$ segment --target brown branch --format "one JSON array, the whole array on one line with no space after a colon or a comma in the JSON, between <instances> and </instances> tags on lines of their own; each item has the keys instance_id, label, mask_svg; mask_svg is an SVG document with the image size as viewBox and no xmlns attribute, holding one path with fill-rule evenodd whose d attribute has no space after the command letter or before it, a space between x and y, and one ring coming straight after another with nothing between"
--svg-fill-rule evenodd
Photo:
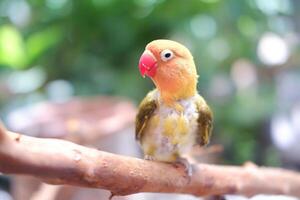
<instances>
[{"instance_id":1,"label":"brown branch","mask_svg":"<svg viewBox=\"0 0 300 200\"><path fill-rule=\"evenodd\" d=\"M116 155L88 148L69 142L57 139L42 139L25 136L10 132L5 133L0 131L0 135L4 136L0 142L0 171L4 173L13 174L24 174L34 176L39 178L46 182L53 184L65 184L86 187L101 188L109 190L115 195L126 195L141 192L159 192L192 194L197 196L208 195L237 194L251 196L257 194L282 194L300 197L300 174L291 171L280 169L260 167L251 164L243 167L210 165L204 164L195 165L193 175L189 181L181 167L174 167L173 165L157 162L146 161L140 159Z\"/></svg>"}]
</instances>

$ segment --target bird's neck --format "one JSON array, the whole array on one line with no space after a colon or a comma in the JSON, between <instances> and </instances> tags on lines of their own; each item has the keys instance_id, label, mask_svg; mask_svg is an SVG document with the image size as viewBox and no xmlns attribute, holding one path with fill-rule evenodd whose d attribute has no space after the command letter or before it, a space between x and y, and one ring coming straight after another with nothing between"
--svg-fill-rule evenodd
<instances>
[{"instance_id":1,"label":"bird's neck","mask_svg":"<svg viewBox=\"0 0 300 200\"><path fill-rule=\"evenodd\" d=\"M182 63L178 62L173 64L172 66L164 67L158 67L156 74L152 79L154 83L160 94L160 97L163 102L168 105L174 105L177 101L189 98L193 96L197 93L197 83L198 77L194 63Z\"/></svg>"},{"instance_id":2,"label":"bird's neck","mask_svg":"<svg viewBox=\"0 0 300 200\"><path fill-rule=\"evenodd\" d=\"M186 80L180 79L173 79L171 78L167 80L161 80L157 79L153 81L159 91L161 100L167 105L173 107L177 104L177 101L189 98L193 96L197 93L197 78L187 77L186 76Z\"/></svg>"}]
</instances>

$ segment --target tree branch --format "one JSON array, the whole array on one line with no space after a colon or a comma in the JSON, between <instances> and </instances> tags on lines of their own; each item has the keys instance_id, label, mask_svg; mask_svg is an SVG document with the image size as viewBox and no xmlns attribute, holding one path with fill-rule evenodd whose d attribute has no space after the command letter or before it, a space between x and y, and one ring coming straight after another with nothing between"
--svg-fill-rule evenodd
<instances>
[{"instance_id":1,"label":"tree branch","mask_svg":"<svg viewBox=\"0 0 300 200\"><path fill-rule=\"evenodd\" d=\"M190 180L186 177L183 169L172 165L158 162L153 162L140 159L116 155L84 147L67 141L56 139L43 139L26 136L0 129L0 163L0 171L4 173L13 174L24 174L37 177L48 183L55 184L65 184L86 187L101 188L109 190L115 195L126 195L141 192L157 192L193 194L198 196L207 195L236 194L251 196L257 194L282 194L300 197L300 174L287 170L272 168L258 167L251 165L247 165L243 167L210 165L204 164L195 165L193 175Z\"/></svg>"}]
</instances>

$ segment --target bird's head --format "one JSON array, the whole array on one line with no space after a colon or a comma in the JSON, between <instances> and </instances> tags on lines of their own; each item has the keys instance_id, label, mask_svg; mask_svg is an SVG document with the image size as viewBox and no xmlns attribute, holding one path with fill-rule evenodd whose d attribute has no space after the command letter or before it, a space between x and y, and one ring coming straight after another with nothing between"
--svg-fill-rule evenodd
<instances>
[{"instance_id":1,"label":"bird's head","mask_svg":"<svg viewBox=\"0 0 300 200\"><path fill-rule=\"evenodd\" d=\"M198 76L193 58L190 52L186 47L179 43L174 41L168 40L154 40L147 45L139 61L139 69L142 76L145 77L145 75L151 78L163 97L166 101L179 100L177 99L187 98L194 95L196 91L197 80Z\"/></svg>"}]
</instances>

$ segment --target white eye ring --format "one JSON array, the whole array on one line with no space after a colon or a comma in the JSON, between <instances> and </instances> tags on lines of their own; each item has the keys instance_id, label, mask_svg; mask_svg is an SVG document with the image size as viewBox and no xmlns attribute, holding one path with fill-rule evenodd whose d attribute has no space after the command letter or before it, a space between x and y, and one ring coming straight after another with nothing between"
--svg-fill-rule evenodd
<instances>
[{"instance_id":1,"label":"white eye ring","mask_svg":"<svg viewBox=\"0 0 300 200\"><path fill-rule=\"evenodd\" d=\"M162 60L166 62L167 61L173 58L174 54L171 50L167 49L163 50L160 54Z\"/></svg>"}]
</instances>

